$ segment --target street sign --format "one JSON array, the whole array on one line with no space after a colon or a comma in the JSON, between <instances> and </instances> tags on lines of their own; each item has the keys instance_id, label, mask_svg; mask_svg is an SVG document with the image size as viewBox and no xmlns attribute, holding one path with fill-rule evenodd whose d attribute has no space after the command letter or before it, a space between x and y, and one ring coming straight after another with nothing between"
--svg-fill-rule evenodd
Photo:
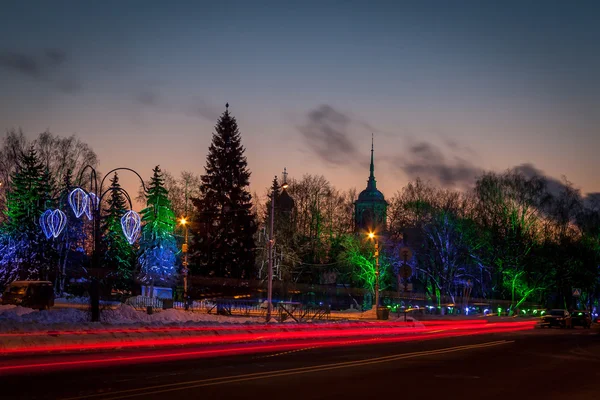
<instances>
[{"instance_id":1,"label":"street sign","mask_svg":"<svg viewBox=\"0 0 600 400\"><path fill-rule=\"evenodd\" d=\"M409 247L404 247L400 249L400 256L403 260L405 262L411 259L412 257L412 252Z\"/></svg>"},{"instance_id":2,"label":"street sign","mask_svg":"<svg viewBox=\"0 0 600 400\"><path fill-rule=\"evenodd\" d=\"M399 272L400 276L405 279L409 279L412 274L412 269L408 264L404 264L400 267Z\"/></svg>"},{"instance_id":3,"label":"street sign","mask_svg":"<svg viewBox=\"0 0 600 400\"><path fill-rule=\"evenodd\" d=\"M575 297L580 297L581 295L581 289L577 288L573 288L572 292L572 296Z\"/></svg>"}]
</instances>

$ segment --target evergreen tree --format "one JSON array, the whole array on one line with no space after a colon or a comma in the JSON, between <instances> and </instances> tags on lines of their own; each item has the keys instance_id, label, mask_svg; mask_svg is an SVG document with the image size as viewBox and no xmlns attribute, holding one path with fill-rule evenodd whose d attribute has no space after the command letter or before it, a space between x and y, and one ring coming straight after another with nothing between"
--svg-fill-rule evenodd
<instances>
[{"instance_id":1,"label":"evergreen tree","mask_svg":"<svg viewBox=\"0 0 600 400\"><path fill-rule=\"evenodd\" d=\"M26 233L30 234L38 231L38 220L41 214L45 211L47 200L45 197L47 195L48 185L43 182L44 171L35 151L32 146L27 153L21 154L18 160L19 166L11 176L11 188L7 194L7 208L5 212L8 218L7 222L4 227L6 231L12 234L17 234Z\"/></svg>"},{"instance_id":2,"label":"evergreen tree","mask_svg":"<svg viewBox=\"0 0 600 400\"><path fill-rule=\"evenodd\" d=\"M171 284L176 275L176 261L177 245L174 235L174 231L176 223L175 215L171 208L171 203L164 185L164 178L158 165L153 170L154 174L146 191L146 208L142 210L142 236L140 242L140 254L139 261L141 268L140 281L151 284Z\"/></svg>"},{"instance_id":3,"label":"evergreen tree","mask_svg":"<svg viewBox=\"0 0 600 400\"><path fill-rule=\"evenodd\" d=\"M126 204L126 200L122 192L117 173L116 172L111 180L110 195L107 201L107 208L104 209L104 217L101 227L101 231L104 232L103 243L103 255L102 266L116 272L117 278L115 287L119 289L127 289L133 284L133 262L134 252L132 247L128 242L123 233L121 223L121 218L127 210Z\"/></svg>"},{"instance_id":4,"label":"evergreen tree","mask_svg":"<svg viewBox=\"0 0 600 400\"><path fill-rule=\"evenodd\" d=\"M56 259L56 252L53 248L50 240L46 239L39 225L39 218L46 209L53 206L51 195L53 188L52 181L47 171L43 168L36 151L31 147L27 152L19 155L18 160L18 167L11 176L10 190L7 194L7 207L6 211L7 221L3 228L10 237L12 243L19 243L14 250L15 257L20 260L19 265L19 278L26 279L48 279L49 268Z\"/></svg>"},{"instance_id":5,"label":"evergreen tree","mask_svg":"<svg viewBox=\"0 0 600 400\"><path fill-rule=\"evenodd\" d=\"M252 210L252 198L248 188L250 175L236 120L229 112L228 105L226 111L221 115L215 128L205 168L205 173L201 178L201 197L194 200L197 214L193 250L195 267L199 272L222 277L248 278L254 269L255 248L254 235L257 228Z\"/></svg>"}]
</instances>

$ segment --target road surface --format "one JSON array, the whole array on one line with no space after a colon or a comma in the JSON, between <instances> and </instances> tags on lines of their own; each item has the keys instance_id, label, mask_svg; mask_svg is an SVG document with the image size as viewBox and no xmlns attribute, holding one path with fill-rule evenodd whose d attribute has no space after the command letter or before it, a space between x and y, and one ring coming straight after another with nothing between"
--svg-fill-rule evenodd
<instances>
[{"instance_id":1,"label":"road surface","mask_svg":"<svg viewBox=\"0 0 600 400\"><path fill-rule=\"evenodd\" d=\"M349 341L346 345L332 348L318 347L211 358L189 358L149 363L144 362L76 369L48 371L43 368L21 374L0 377L2 399L246 399L358 399L387 398L426 399L600 399L600 330L597 326L591 330L534 329L526 331L445 338L438 339L356 346ZM151 355L152 350L132 350L113 352L117 358L140 354ZM193 352L193 345L185 351Z\"/></svg>"}]
</instances>

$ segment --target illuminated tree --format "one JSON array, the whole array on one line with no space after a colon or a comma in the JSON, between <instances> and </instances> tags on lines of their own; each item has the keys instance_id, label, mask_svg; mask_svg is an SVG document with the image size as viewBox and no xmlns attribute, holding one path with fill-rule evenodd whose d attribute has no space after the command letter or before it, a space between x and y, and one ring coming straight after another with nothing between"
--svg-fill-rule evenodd
<instances>
[{"instance_id":1,"label":"illuminated tree","mask_svg":"<svg viewBox=\"0 0 600 400\"><path fill-rule=\"evenodd\" d=\"M374 242L353 234L343 235L341 242L341 246L342 250L339 254L337 260L345 281L356 287L361 287L368 291L372 300L375 293L376 271L375 249ZM392 286L393 278L393 272L388 257L384 251L380 251L379 264L380 278L379 283L381 291ZM372 306L371 302L365 301L363 307L364 309L368 309ZM381 244L380 249L385 248Z\"/></svg>"},{"instance_id":2,"label":"illuminated tree","mask_svg":"<svg viewBox=\"0 0 600 400\"><path fill-rule=\"evenodd\" d=\"M9 235L12 242L20 244L15 248L15 256L21 260L19 270L19 277L25 279L48 279L49 266L53 264L56 258L56 252L51 243L43 234L38 222L40 217L45 210L53 205L51 194L53 189L51 177L41 164L34 148L30 147L28 151L20 154L17 160L19 166L11 176L10 189L7 194L7 207L6 212L7 220L3 227L4 231Z\"/></svg>"},{"instance_id":3,"label":"illuminated tree","mask_svg":"<svg viewBox=\"0 0 600 400\"><path fill-rule=\"evenodd\" d=\"M139 262L141 267L140 280L145 283L152 285L160 284L165 285L172 283L176 276L176 261L177 245L174 235L176 219L171 207L171 203L168 197L168 192L164 186L164 179L160 169L157 165L153 171L153 176L146 191L146 208L141 211L143 225L140 243L140 253Z\"/></svg>"},{"instance_id":4,"label":"illuminated tree","mask_svg":"<svg viewBox=\"0 0 600 400\"><path fill-rule=\"evenodd\" d=\"M134 255L134 251L123 234L121 223L121 218L128 209L126 201L119 182L118 174L116 172L110 181L111 185L108 192L107 207L102 211L104 212L101 229L104 234L102 239L103 253L102 266L113 271L116 276L115 287L119 289L129 289L133 283Z\"/></svg>"},{"instance_id":5,"label":"illuminated tree","mask_svg":"<svg viewBox=\"0 0 600 400\"><path fill-rule=\"evenodd\" d=\"M490 251L487 257L489 263L495 267L495 292L511 299L511 312L516 309L534 293L544 290L544 282L549 271L540 270L532 257L532 252L539 244L540 213L548 200L545 183L540 177L528 178L514 171L509 171L502 175L487 173L478 179L475 190L477 201L476 210L479 222L483 228L489 232L491 242Z\"/></svg>"}]
</instances>

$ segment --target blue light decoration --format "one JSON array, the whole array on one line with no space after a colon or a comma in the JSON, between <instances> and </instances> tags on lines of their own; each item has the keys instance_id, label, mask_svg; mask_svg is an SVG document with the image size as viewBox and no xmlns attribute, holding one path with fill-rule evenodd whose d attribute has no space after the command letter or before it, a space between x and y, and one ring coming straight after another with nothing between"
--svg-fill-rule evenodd
<instances>
[{"instance_id":1,"label":"blue light decoration","mask_svg":"<svg viewBox=\"0 0 600 400\"><path fill-rule=\"evenodd\" d=\"M89 192L87 196L89 196L88 197L84 211L89 221L93 219L94 212L98 209L99 202L99 199L97 195L93 192Z\"/></svg>"},{"instance_id":2,"label":"blue light decoration","mask_svg":"<svg viewBox=\"0 0 600 400\"><path fill-rule=\"evenodd\" d=\"M123 232L130 245L133 244L139 236L141 227L141 219L139 214L132 210L130 210L125 213L121 219L121 224Z\"/></svg>"},{"instance_id":3,"label":"blue light decoration","mask_svg":"<svg viewBox=\"0 0 600 400\"><path fill-rule=\"evenodd\" d=\"M87 210L88 206L88 201L89 199L87 193L83 189L79 188L75 188L75 189L71 191L68 197L68 201L76 217L79 218Z\"/></svg>"},{"instance_id":4,"label":"blue light decoration","mask_svg":"<svg viewBox=\"0 0 600 400\"><path fill-rule=\"evenodd\" d=\"M49 239L52 237L57 238L61 234L64 229L66 225L67 219L65 213L58 209L54 210L49 209L44 212L41 217L39 221L43 232L47 239Z\"/></svg>"},{"instance_id":5,"label":"blue light decoration","mask_svg":"<svg viewBox=\"0 0 600 400\"><path fill-rule=\"evenodd\" d=\"M53 235L53 234L48 224L48 217L51 216L53 211L49 209L44 212L40 217L39 222L43 232L46 237L46 239L50 239Z\"/></svg>"}]
</instances>

